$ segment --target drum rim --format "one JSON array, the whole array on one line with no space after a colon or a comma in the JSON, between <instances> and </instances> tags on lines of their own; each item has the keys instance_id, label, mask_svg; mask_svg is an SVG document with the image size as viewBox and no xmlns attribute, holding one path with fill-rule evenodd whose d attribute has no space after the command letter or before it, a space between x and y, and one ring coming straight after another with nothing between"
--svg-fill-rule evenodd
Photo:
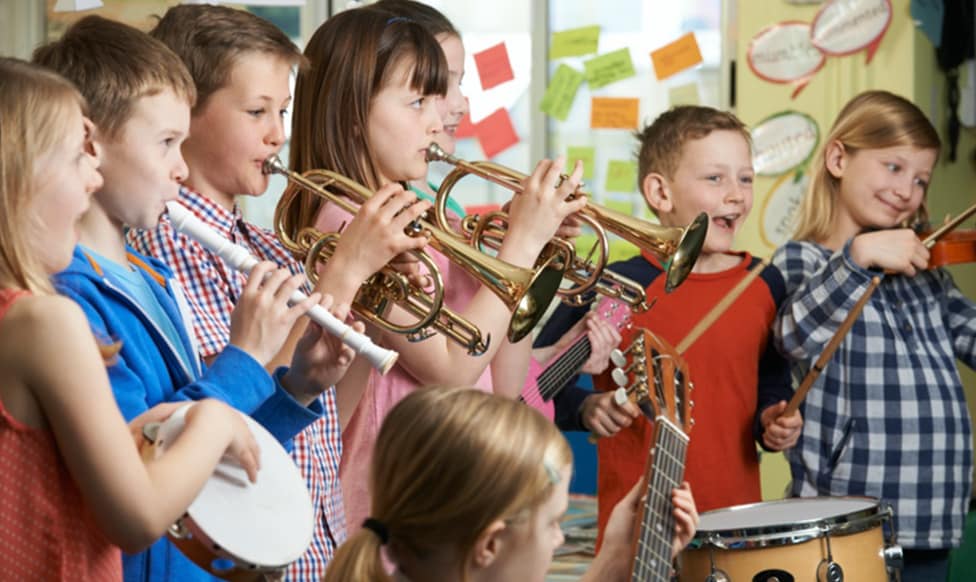
<instances>
[{"instance_id":1,"label":"drum rim","mask_svg":"<svg viewBox=\"0 0 976 582\"><path fill-rule=\"evenodd\" d=\"M759 506L767 506L799 500L854 500L869 501L874 504L863 509L827 518L794 521L788 524L780 524L742 528L699 530L688 545L688 549L700 549L712 547L725 550L751 549L776 546L799 544L825 535L824 526L829 527L828 531L830 535L851 535L872 529L891 517L891 508L874 497L864 496L834 496L830 497L813 497L793 498L733 506L716 511L741 511Z\"/></svg>"}]
</instances>

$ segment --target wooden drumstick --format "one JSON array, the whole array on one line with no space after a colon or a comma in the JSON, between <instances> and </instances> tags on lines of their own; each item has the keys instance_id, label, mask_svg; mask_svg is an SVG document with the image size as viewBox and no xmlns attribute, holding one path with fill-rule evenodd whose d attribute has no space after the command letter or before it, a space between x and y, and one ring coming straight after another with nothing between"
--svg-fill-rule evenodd
<instances>
[{"instance_id":1,"label":"wooden drumstick","mask_svg":"<svg viewBox=\"0 0 976 582\"><path fill-rule=\"evenodd\" d=\"M816 380L859 316L864 307L882 280L879 276L874 276L868 287L848 314L830 341L802 381L780 417L790 416L795 413L813 384Z\"/></svg>"},{"instance_id":2,"label":"wooden drumstick","mask_svg":"<svg viewBox=\"0 0 976 582\"><path fill-rule=\"evenodd\" d=\"M761 273L768 264L768 259L763 259L754 266L749 273L738 282L735 287L712 308L692 329L681 341L676 348L677 355L681 355L723 314Z\"/></svg>"}]
</instances>

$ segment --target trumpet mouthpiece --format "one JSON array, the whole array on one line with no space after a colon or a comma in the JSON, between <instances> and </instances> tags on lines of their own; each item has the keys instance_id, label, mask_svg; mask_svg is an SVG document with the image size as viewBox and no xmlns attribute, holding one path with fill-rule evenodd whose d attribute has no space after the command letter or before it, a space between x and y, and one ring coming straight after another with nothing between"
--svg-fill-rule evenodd
<instances>
[{"instance_id":1,"label":"trumpet mouthpiece","mask_svg":"<svg viewBox=\"0 0 976 582\"><path fill-rule=\"evenodd\" d=\"M447 161L451 156L444 151L437 143L433 142L426 148L426 159L428 162L433 161Z\"/></svg>"},{"instance_id":2,"label":"trumpet mouthpiece","mask_svg":"<svg viewBox=\"0 0 976 582\"><path fill-rule=\"evenodd\" d=\"M277 173L282 173L287 170L283 163L277 155L271 155L262 163L262 173L265 175L269 175Z\"/></svg>"}]
</instances>

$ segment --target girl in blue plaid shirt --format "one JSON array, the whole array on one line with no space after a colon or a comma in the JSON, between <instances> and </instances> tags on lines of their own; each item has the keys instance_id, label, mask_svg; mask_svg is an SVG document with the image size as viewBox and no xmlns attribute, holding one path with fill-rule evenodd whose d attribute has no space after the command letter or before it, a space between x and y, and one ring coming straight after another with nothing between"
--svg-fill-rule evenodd
<instances>
[{"instance_id":1,"label":"girl in blue plaid shirt","mask_svg":"<svg viewBox=\"0 0 976 582\"><path fill-rule=\"evenodd\" d=\"M893 505L898 542L906 549L903 580L945 580L949 549L960 545L971 490L972 430L956 358L973 367L976 362L976 304L961 294L949 273L941 269L926 270L929 254L914 231L905 226L924 219L924 198L940 149L939 136L923 113L911 102L885 91L870 91L857 96L842 109L815 163L810 190L799 211L794 239L776 252L773 261L785 277L788 296L773 327L779 348L793 360L795 377L803 377L875 275L883 279L803 404L804 428L798 444L788 452L795 496L868 495Z\"/></svg>"}]
</instances>

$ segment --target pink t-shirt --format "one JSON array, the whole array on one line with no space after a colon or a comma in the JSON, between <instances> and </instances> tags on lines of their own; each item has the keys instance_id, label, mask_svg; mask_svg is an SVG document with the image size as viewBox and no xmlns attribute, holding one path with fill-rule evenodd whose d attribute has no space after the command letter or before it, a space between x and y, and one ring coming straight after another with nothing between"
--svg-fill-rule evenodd
<instances>
[{"instance_id":1,"label":"pink t-shirt","mask_svg":"<svg viewBox=\"0 0 976 582\"><path fill-rule=\"evenodd\" d=\"M368 517L369 503L369 470L373 455L373 446L377 438L380 427L388 412L403 398L421 385L403 366L397 364L384 376L374 369L370 370L369 383L354 413L342 434L343 450L340 466L340 477L347 520L347 530L350 535L359 530L364 519ZM448 260L445 256L427 246L426 250L441 272L445 290L444 304L457 312L464 311L480 287L480 283L461 268ZM351 216L334 204L326 204L320 212L315 227L322 232L334 232L351 220ZM492 381L488 359L484 361L485 369L474 386L487 392L492 392ZM450 219L455 222L459 220L457 216L449 212Z\"/></svg>"},{"instance_id":2,"label":"pink t-shirt","mask_svg":"<svg viewBox=\"0 0 976 582\"><path fill-rule=\"evenodd\" d=\"M102 582L122 581L121 551L109 541L97 526L63 460L51 431L29 427L12 416L0 400L0 572L5 580L64 580ZM0 293L0 321L18 297L27 293L3 289Z\"/></svg>"}]
</instances>

